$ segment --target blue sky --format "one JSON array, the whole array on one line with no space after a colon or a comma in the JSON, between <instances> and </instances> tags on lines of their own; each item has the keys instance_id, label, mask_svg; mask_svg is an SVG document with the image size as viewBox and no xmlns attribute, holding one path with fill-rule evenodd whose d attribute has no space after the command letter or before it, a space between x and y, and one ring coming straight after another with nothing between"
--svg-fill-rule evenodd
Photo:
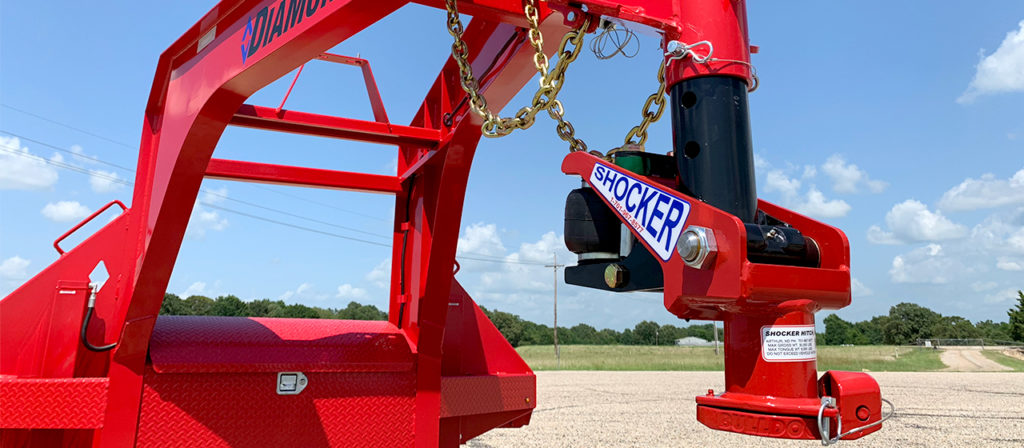
<instances>
[{"instance_id":1,"label":"blue sky","mask_svg":"<svg viewBox=\"0 0 1024 448\"><path fill-rule=\"evenodd\" d=\"M892 304L907 300L973 320L1004 320L1016 291L1024 283L1024 2L930 2L926 8L899 2L753 2L749 5L750 39L762 49L754 58L762 85L750 98L759 195L837 226L849 235L853 255L854 304L838 313L855 321L885 313ZM57 258L51 241L88 213L113 199L130 200L142 114L159 54L213 5L207 2L171 2L156 9L151 3L7 2L0 7L0 273L0 294L6 294ZM389 249L364 242L388 243L392 197L207 180L169 286L169 292L279 299L320 306L343 306L349 301L386 305ZM458 278L479 303L550 324L552 272L540 265L557 253L560 262L575 260L560 242L564 197L579 181L561 174L558 167L566 151L546 117L531 129L499 140L484 139L479 149L466 200L459 254L503 262L464 260ZM442 11L412 4L333 50L370 60L392 123L408 123L450 51ZM638 56L600 61L586 50L570 68L561 97L579 135L595 149L614 148L637 121L643 100L654 90L659 51L657 38L642 35ZM393 174L396 152L390 147L233 129L225 133L214 157ZM598 327L625 328L645 319L674 323L657 294L609 294L559 284L560 324L589 323ZM287 106L296 110L373 119L357 69L314 62L306 67ZM287 76L256 94L249 103L276 106L291 79ZM650 129L649 152L670 150L668 115ZM532 91L516 96L509 111L529 102ZM270 222L266 219L333 234L329 236Z\"/></svg>"}]
</instances>

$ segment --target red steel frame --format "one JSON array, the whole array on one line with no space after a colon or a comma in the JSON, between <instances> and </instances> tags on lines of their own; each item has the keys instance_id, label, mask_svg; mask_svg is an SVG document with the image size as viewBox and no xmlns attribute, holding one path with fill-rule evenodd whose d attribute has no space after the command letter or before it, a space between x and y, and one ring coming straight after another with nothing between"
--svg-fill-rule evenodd
<instances>
[{"instance_id":1,"label":"red steel frame","mask_svg":"<svg viewBox=\"0 0 1024 448\"><path fill-rule=\"evenodd\" d=\"M145 113L135 189L131 207L0 302L0 428L3 446L78 446L243 445L456 446L494 427L526 425L535 405L535 377L452 276L468 173L480 138L480 119L466 109L456 63L449 57L409 126L389 124L367 61L324 52L408 3L401 0L224 0L193 26L161 56ZM205 177L395 194L389 322L383 323L232 318L156 318L202 181ZM682 317L733 319L733 328L760 324L757 306L743 316L751 297L767 297L772 306L796 309L793 320L804 323L819 306L838 307L849 301L848 250L842 234L762 202L762 208L795 224L807 224L808 233L846 253L846 259L827 259L828 268L808 282L797 282L783 270L726 260L720 277L693 282L703 274L687 271L675 256L666 267L666 308ZM744 0L588 0L539 3L540 28L546 36L559 36L582 21L584 14L613 16L659 28L668 40L714 40L716 60L702 65L676 60L665 73L670 85L693 76L722 75L751 79ZM227 125L394 145L398 147L398 171L392 176L214 159L213 150ZM520 0L461 0L460 11L473 17L465 32L471 64L492 109L501 109L535 74ZM363 70L375 122L285 110L286 97L277 108L244 104L254 92L314 59L359 66ZM231 399L272 409L285 399L259 392L274 371L307 370L311 391L291 401L299 431L276 429L281 416L266 415L239 430L236 421L216 420L210 413L231 413ZM759 385L793 370L750 361L754 349L735 332L727 332L727 371L756 369ZM800 377L775 388L740 384L740 376L726 374L730 392L814 396L812 362ZM111 276L95 294L95 313L85 335L96 344L118 343L112 351L86 351L77 336L91 293L88 276L101 260ZM694 221L724 229L725 254L743 255L734 218L694 200ZM565 170L586 177L595 158L578 152L566 159ZM213 384L236 393L215 398L186 393ZM731 413L716 400L705 412ZM544 50L553 54L560 39L548 38ZM754 400L739 400L734 409L749 410ZM718 428L780 437L767 431ZM440 0L423 0L416 3L443 8Z\"/></svg>"}]
</instances>

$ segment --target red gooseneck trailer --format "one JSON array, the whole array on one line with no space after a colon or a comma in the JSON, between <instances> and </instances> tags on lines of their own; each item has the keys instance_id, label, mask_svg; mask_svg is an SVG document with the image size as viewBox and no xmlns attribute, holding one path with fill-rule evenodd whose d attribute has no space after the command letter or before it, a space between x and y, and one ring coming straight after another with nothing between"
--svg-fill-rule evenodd
<instances>
[{"instance_id":1,"label":"red gooseneck trailer","mask_svg":"<svg viewBox=\"0 0 1024 448\"><path fill-rule=\"evenodd\" d=\"M184 33L160 58L143 121L136 181L130 207L116 200L94 214L116 206L121 214L79 245L66 251L55 241L60 258L0 302L0 435L3 447L307 446L454 447L493 428L526 426L536 405L535 376L454 278L456 248L468 175L481 135L497 136L528 127L542 110L559 122L558 134L571 145L561 170L584 180L584 187L569 194L566 210L566 243L580 258L565 274L568 283L611 291L663 292L666 310L681 318L725 321L725 390L697 396L698 420L711 428L760 436L834 441L861 437L880 428L882 413L878 384L864 373L829 372L817 378L813 313L850 304L849 244L841 231L756 198L746 93L757 86L752 70L744 0L550 0L459 0L415 2L448 10L454 49L409 125L390 124L367 61L326 51L408 3L402 0L224 0ZM203 178L382 193L395 196L389 316L388 322L157 315ZM625 145L607 154L588 152L565 120L557 94L586 34L604 31L603 17L642 24L661 32L666 53L661 89L649 99L642 124L631 131ZM399 167L393 176L212 158L214 150L227 125L397 146ZM245 103L254 92L313 60L361 67L376 120L366 121ZM673 147L644 153L647 126L668 108L673 120ZM494 115L539 72L542 84L531 105L506 120ZM464 27L458 14L473 16Z\"/></svg>"}]
</instances>

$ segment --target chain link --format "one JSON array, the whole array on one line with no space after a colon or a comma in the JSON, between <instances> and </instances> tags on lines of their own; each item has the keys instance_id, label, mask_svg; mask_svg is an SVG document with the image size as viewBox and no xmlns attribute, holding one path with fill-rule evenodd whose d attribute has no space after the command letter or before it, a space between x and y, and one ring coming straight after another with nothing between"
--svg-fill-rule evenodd
<instances>
[{"instance_id":1,"label":"chain link","mask_svg":"<svg viewBox=\"0 0 1024 448\"><path fill-rule=\"evenodd\" d=\"M566 33L559 46L559 59L552 70L549 66L549 60L543 49L543 37L539 27L539 13L534 0L525 0L524 13L529 24L528 38L535 53L533 58L536 70L540 74L539 87L533 98L531 105L521 108L514 116L505 118L498 116L491 112L484 97L479 90L479 84L472 72L472 68L468 61L468 49L462 38L464 28L459 17L456 0L446 0L448 30L454 40L452 47L452 55L460 69L460 84L469 97L470 109L483 119L482 134L487 137L498 137L507 135L517 129L526 129L532 126L538 113L543 110L547 110L550 117L557 121L556 131L560 138L570 144L570 151L586 150L586 144L574 136L574 127L564 119L564 107L557 97L564 83L566 69L579 55L584 34L590 23L590 17L585 14L582 24L577 28ZM574 46L570 49L566 49L570 42Z\"/></svg>"},{"instance_id":2,"label":"chain link","mask_svg":"<svg viewBox=\"0 0 1024 448\"><path fill-rule=\"evenodd\" d=\"M659 88L655 93L650 95L645 102L642 109L642 119L639 125L635 126L628 132L624 141L624 146L630 146L630 150L643 150L643 147L648 137L647 130L651 124L658 121L664 112L666 104L665 92L666 90L665 73L666 63L663 59L658 71ZM651 110L656 105L657 109Z\"/></svg>"}]
</instances>

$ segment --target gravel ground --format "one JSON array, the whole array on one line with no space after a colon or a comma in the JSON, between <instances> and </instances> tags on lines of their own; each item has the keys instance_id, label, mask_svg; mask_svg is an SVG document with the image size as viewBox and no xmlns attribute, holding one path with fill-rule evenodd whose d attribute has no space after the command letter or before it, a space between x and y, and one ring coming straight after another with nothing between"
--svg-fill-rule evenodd
<instances>
[{"instance_id":1,"label":"gravel ground","mask_svg":"<svg viewBox=\"0 0 1024 448\"><path fill-rule=\"evenodd\" d=\"M741 447L749 446L804 447L821 446L817 441L784 441L759 438L710 430L696 421L694 397L709 388L722 390L722 372L585 372L551 371L538 373L538 406L529 425L523 428L494 430L470 441L469 446L475 448L540 447ZM881 431L857 441L842 442L847 446L882 447L1024 447L1024 373L885 373L872 374L880 383L883 395L897 406L897 416L886 422Z\"/></svg>"}]
</instances>

